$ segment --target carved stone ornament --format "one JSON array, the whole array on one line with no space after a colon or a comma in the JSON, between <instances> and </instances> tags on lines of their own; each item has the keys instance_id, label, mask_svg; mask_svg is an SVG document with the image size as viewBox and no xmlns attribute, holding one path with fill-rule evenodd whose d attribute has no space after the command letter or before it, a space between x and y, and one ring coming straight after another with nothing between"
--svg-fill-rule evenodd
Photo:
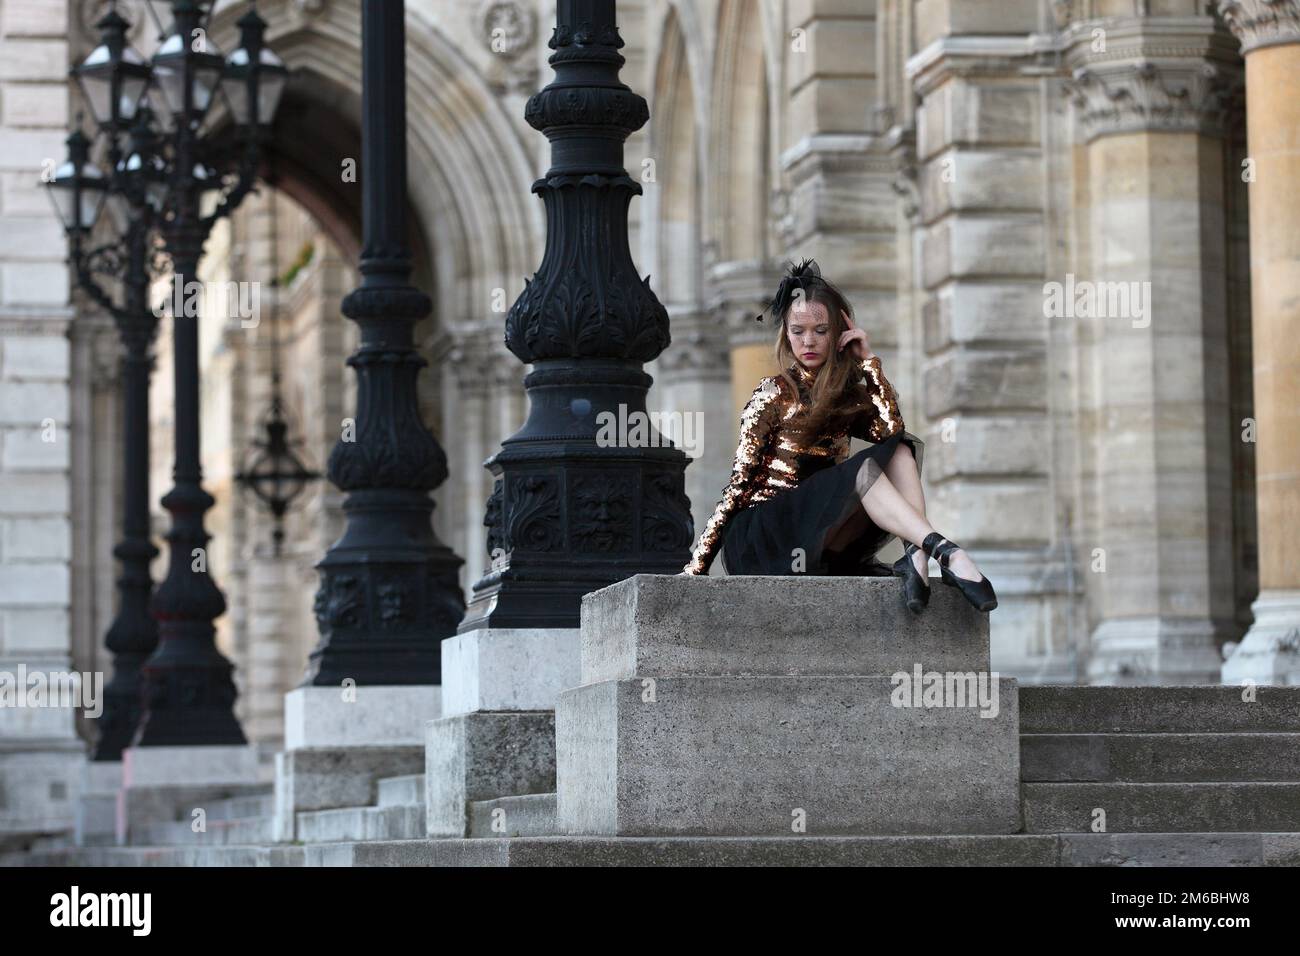
<instances>
[{"instance_id":1,"label":"carved stone ornament","mask_svg":"<svg viewBox=\"0 0 1300 956\"><path fill-rule=\"evenodd\" d=\"M1088 142L1101 135L1142 131L1183 131L1222 135L1225 127L1231 90L1231 78L1211 64L1202 62L1176 67L1141 61L1134 65L1102 72L1084 67L1076 70L1067 88L1080 112Z\"/></svg>"},{"instance_id":2,"label":"carved stone ornament","mask_svg":"<svg viewBox=\"0 0 1300 956\"><path fill-rule=\"evenodd\" d=\"M1264 46L1300 42L1300 0L1218 0L1218 10L1230 30L1241 41L1243 53Z\"/></svg>"},{"instance_id":3,"label":"carved stone ornament","mask_svg":"<svg viewBox=\"0 0 1300 956\"><path fill-rule=\"evenodd\" d=\"M517 57L531 46L536 34L536 24L534 10L514 0L491 0L482 6L479 16L480 34L484 43L491 52L509 58Z\"/></svg>"}]
</instances>

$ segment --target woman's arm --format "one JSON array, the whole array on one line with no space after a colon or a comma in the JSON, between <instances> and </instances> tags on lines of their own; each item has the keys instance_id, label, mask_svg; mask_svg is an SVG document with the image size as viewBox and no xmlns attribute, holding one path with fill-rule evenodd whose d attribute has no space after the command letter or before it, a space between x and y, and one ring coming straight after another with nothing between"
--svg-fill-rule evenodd
<instances>
[{"instance_id":1,"label":"woman's arm","mask_svg":"<svg viewBox=\"0 0 1300 956\"><path fill-rule=\"evenodd\" d=\"M691 560L683 569L684 573L702 575L707 573L721 543L723 530L734 514L747 505L753 492L752 479L762 459L778 419L780 407L780 386L777 378L769 377L760 382L743 409L740 420L740 435L731 476L692 554Z\"/></svg>"},{"instance_id":2,"label":"woman's arm","mask_svg":"<svg viewBox=\"0 0 1300 956\"><path fill-rule=\"evenodd\" d=\"M892 385L884 375L879 356L872 353L868 358L862 359L859 363L865 377L864 382L870 394L871 405L863 410L850 431L853 436L874 442L880 442L905 429L897 401L897 395Z\"/></svg>"}]
</instances>

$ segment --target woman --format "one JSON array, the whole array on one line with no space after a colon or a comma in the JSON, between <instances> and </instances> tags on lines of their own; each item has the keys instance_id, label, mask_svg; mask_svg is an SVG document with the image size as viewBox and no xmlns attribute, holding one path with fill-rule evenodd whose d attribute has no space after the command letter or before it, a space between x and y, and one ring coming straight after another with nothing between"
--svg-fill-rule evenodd
<instances>
[{"instance_id":1,"label":"woman","mask_svg":"<svg viewBox=\"0 0 1300 956\"><path fill-rule=\"evenodd\" d=\"M965 551L936 532L927 519L919 473L924 443L904 429L895 394L864 332L854 325L851 305L810 259L789 270L767 310L780 322L776 351L782 374L762 379L742 412L740 438L731 477L683 573L705 575L721 547L725 572L744 575L793 574L868 575L885 567L874 560L878 550L896 535L907 542L904 556L888 570L902 579L906 605L916 614L929 602L928 556L939 561L942 583L958 588L974 607L985 612L998 606L994 589ZM850 435L875 443L848 457Z\"/></svg>"}]
</instances>

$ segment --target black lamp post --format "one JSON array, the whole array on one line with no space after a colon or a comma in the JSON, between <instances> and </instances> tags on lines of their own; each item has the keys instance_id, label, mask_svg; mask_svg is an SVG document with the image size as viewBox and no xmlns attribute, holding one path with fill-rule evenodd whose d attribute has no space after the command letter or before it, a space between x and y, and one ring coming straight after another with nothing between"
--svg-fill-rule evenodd
<instances>
[{"instance_id":1,"label":"black lamp post","mask_svg":"<svg viewBox=\"0 0 1300 956\"><path fill-rule=\"evenodd\" d=\"M362 0L363 83L362 144L364 245L360 263L362 284L343 299L342 312L360 326L360 347L347 361L357 374L356 440L340 440L330 454L328 476L345 493L346 530L317 566L322 576L314 607L322 639L311 655L303 686L336 685L348 677L360 685L440 684L441 639L452 635L465 607L456 572L463 561L435 538L430 521L433 505L428 492L447 480L446 453L421 421L417 393L417 373L426 364L415 349L412 326L431 311L430 298L410 284L411 263L405 228L406 178L405 43L403 0Z\"/></svg>"},{"instance_id":2,"label":"black lamp post","mask_svg":"<svg viewBox=\"0 0 1300 956\"><path fill-rule=\"evenodd\" d=\"M159 647L144 665L146 708L135 744L139 746L243 744L247 741L232 711L235 698L231 664L216 650L213 620L226 610L225 600L208 571L204 517L215 501L201 486L198 318L185 310L173 315L175 461L173 487L161 501L171 518L168 573L154 594L152 611L159 624ZM205 34L211 0L172 0L173 28L153 59L154 75L170 114L171 177L165 216L160 230L174 267L175 303L181 300L185 283L195 280L204 244L217 220L231 213L254 186L262 127L273 118L262 113L260 82L266 76L281 89L286 75L282 64L261 59L265 23L252 9L240 20L241 42L229 68L242 71L247 96L239 129L245 142L234 183L211 213L203 214L202 199L216 184L213 177L202 174L210 143L200 137L200 128L219 91L228 66Z\"/></svg>"},{"instance_id":3,"label":"black lamp post","mask_svg":"<svg viewBox=\"0 0 1300 956\"><path fill-rule=\"evenodd\" d=\"M125 347L125 539L115 552L124 564L119 613L107 640L116 657L97 759L116 759L124 745L235 744L246 742L233 713L232 666L215 650L213 619L225 610L225 600L208 574L203 516L214 501L201 487L197 318L187 308L174 315L175 445L174 487L162 501L172 518L169 571L149 603L148 561L157 553L148 540L148 349L157 321L147 306L149 274L165 251L177 282L173 303L182 301L185 283L195 279L202 248L215 222L235 209L255 183L259 142L288 76L284 66L263 44L265 24L252 9L240 20L241 46L227 63L205 37L212 0L172 0L173 27L150 65L126 45L127 22L113 9L100 21L101 43L73 73L106 140L112 177L105 177L89 159L90 144L78 131L68 139L70 158L49 183L70 241L77 283L116 317ZM243 152L232 170L227 143L202 132L202 124L227 77L238 81L244 94L230 105ZM120 236L96 249L83 249L104 196L108 198ZM124 302L120 307L95 281L95 274L113 274L122 281ZM159 135L152 110L141 108L151 86L153 105L165 107L166 125ZM210 192L221 196L215 209L204 216L202 202ZM129 127L132 141L124 156L119 137Z\"/></svg>"},{"instance_id":4,"label":"black lamp post","mask_svg":"<svg viewBox=\"0 0 1300 956\"><path fill-rule=\"evenodd\" d=\"M69 159L49 183L56 208L70 240L71 259L78 286L113 317L122 344L123 498L122 536L113 553L121 563L118 609L104 641L114 658L114 675L106 687L93 760L117 761L134 734L140 718L140 669L157 644L157 627L147 608L153 587L148 565L157 554L149 535L149 382L152 363L150 349L158 322L146 303L151 270L158 265L151 257L150 230L158 195L157 158L148 126L148 109L141 109L126 156L115 163L113 185L89 160L89 140L77 129L68 138ZM105 199L115 208L115 219L125 234L95 248L85 249L85 243ZM122 293L117 298L101 285L101 279L120 279ZM105 128L120 128L115 110L103 124Z\"/></svg>"},{"instance_id":5,"label":"black lamp post","mask_svg":"<svg viewBox=\"0 0 1300 956\"><path fill-rule=\"evenodd\" d=\"M502 548L508 556L476 583L473 600L459 631L482 627L577 628L582 595L637 573L676 574L688 558L693 526L684 489L685 453L674 447L605 447L596 440L602 412L624 421L646 414L646 393L653 380L641 368L670 344L668 314L631 260L627 229L628 203L641 189L623 167L623 143L648 120L647 103L617 78L623 64L613 0L559 0L549 59L556 79L528 101L524 118L551 141L551 169L531 187L546 203L548 230L543 262L507 315L504 344L522 361L534 366L523 382L529 397L529 419L486 464L497 479L487 507L488 548Z\"/></svg>"}]
</instances>

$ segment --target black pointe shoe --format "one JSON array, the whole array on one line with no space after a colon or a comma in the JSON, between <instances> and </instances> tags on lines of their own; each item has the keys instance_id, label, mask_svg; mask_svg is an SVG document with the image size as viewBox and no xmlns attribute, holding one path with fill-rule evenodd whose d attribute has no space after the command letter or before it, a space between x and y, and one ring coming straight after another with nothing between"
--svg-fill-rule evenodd
<instances>
[{"instance_id":1,"label":"black pointe shoe","mask_svg":"<svg viewBox=\"0 0 1300 956\"><path fill-rule=\"evenodd\" d=\"M894 574L902 579L905 602L912 614L919 614L928 604L930 589L927 578L916 570L912 556L918 549L916 545L908 543L905 548L905 554L891 567Z\"/></svg>"},{"instance_id":2,"label":"black pointe shoe","mask_svg":"<svg viewBox=\"0 0 1300 956\"><path fill-rule=\"evenodd\" d=\"M948 566L951 555L962 548L936 532L927 536L922 545L922 549L930 556L936 559L940 566L942 583L958 589L973 607L982 612L990 611L998 606L998 601L991 583L983 574L979 580L973 581L958 576L951 571Z\"/></svg>"}]
</instances>

